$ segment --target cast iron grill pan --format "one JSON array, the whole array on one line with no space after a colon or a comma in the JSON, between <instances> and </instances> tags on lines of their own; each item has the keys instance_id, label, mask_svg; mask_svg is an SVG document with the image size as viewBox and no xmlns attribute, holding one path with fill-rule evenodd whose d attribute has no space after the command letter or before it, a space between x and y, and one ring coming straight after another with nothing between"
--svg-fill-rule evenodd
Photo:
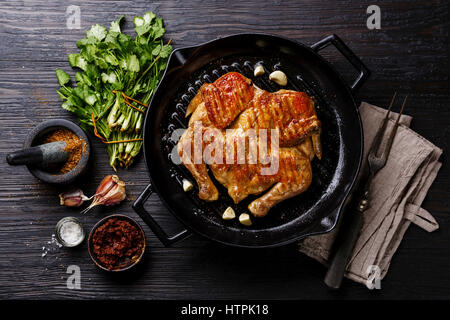
<instances>
[{"instance_id":1,"label":"cast iron grill pan","mask_svg":"<svg viewBox=\"0 0 450 320\"><path fill-rule=\"evenodd\" d=\"M326 232L332 229L336 222L341 208L359 169L362 146L361 127L358 112L349 89L332 68L310 49L287 40L276 37L263 35L237 35L221 39L196 47L175 51L169 61L168 69L155 94L146 117L144 132L144 152L152 182L135 204L134 208L155 232L158 237L167 245L189 234L191 230L217 241L238 246L258 247L280 245L311 234ZM315 102L317 113L323 127L321 139L323 151L322 161L315 158L312 162L313 178L312 183L306 192L282 202L270 210L265 218L252 218L253 224L250 228L240 224L238 220L225 221L220 217L227 207L232 207L238 215L248 211L247 205L259 196L250 196L236 206L228 195L226 189L211 176L220 193L219 201L209 202L199 200L197 185L189 172L182 164L176 165L172 159L179 134L173 134L187 127L189 119L184 116L189 103L204 82L210 83L230 71L236 71L251 79L255 85L273 93L281 88L306 92ZM173 237L169 237L143 209L143 203L152 191L156 191L169 209L188 229ZM268 79L268 75L275 70L282 70L288 76L288 85L283 88ZM195 186L193 190L184 193L182 186L182 179L189 179ZM259 64L263 66L266 73L258 78L253 76L254 67ZM360 68L362 76L354 84L355 89L367 77L366 70ZM329 42L335 44L337 36L332 36ZM326 73L326 79L330 84L324 82L322 73Z\"/></svg>"}]
</instances>

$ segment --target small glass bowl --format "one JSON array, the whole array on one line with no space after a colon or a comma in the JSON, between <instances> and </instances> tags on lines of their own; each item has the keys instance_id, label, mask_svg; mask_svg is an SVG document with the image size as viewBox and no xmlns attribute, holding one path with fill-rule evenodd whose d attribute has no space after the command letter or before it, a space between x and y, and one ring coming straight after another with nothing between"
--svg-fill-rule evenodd
<instances>
[{"instance_id":1,"label":"small glass bowl","mask_svg":"<svg viewBox=\"0 0 450 320\"><path fill-rule=\"evenodd\" d=\"M75 247L82 243L85 238L85 232L82 223L77 218L73 217L65 217L58 221L56 225L55 232L55 236L59 243L65 247ZM79 225L81 229L82 233L81 237L80 238L77 242L73 243L68 243L61 238L60 233L62 226L67 222L73 222Z\"/></svg>"}]
</instances>

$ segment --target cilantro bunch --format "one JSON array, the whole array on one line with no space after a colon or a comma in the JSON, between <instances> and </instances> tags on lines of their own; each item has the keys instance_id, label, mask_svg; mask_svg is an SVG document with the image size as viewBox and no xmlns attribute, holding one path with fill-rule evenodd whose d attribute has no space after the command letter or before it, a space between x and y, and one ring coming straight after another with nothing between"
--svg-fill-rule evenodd
<instances>
[{"instance_id":1,"label":"cilantro bunch","mask_svg":"<svg viewBox=\"0 0 450 320\"><path fill-rule=\"evenodd\" d=\"M120 25L124 17L112 22L108 31L104 26L98 24L91 27L84 38L76 42L80 52L68 55L70 67L78 69L75 75L76 86L71 86L71 77L61 69L56 69L56 77L61 87L57 92L63 102L61 107L74 113L78 118L81 126L85 129L92 126L95 135L105 143L110 157L110 164L115 170L117 166L128 167L139 152L142 146L142 129L145 113L152 96L165 69L168 57L173 49L169 44L164 44L162 38L165 32L162 19L157 17L154 12L147 12L141 17L135 17L133 21L136 34L135 38L121 32Z\"/></svg>"}]
</instances>

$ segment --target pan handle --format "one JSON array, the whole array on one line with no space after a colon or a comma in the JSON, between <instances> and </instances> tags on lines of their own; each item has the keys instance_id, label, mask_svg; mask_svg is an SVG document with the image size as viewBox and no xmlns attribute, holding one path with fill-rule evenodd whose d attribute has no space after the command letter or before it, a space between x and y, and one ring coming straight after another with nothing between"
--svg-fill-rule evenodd
<instances>
[{"instance_id":1,"label":"pan handle","mask_svg":"<svg viewBox=\"0 0 450 320\"><path fill-rule=\"evenodd\" d=\"M179 65L184 65L185 62L192 56L194 52L198 47L199 46L191 46L189 47L184 47L176 49L172 52L171 57L171 58L174 57L173 61Z\"/></svg>"},{"instance_id":2,"label":"pan handle","mask_svg":"<svg viewBox=\"0 0 450 320\"><path fill-rule=\"evenodd\" d=\"M346 44L337 36L337 35L333 34L325 38L310 46L313 50L318 53L318 52L331 44L351 63L359 73L359 75L352 85L350 87L352 92L356 92L370 76L371 72L364 64Z\"/></svg>"},{"instance_id":3,"label":"pan handle","mask_svg":"<svg viewBox=\"0 0 450 320\"><path fill-rule=\"evenodd\" d=\"M149 184L135 202L133 203L132 207L134 210L150 228L162 243L167 247L171 245L176 242L185 238L191 234L188 230L184 230L172 236L168 236L167 234L144 207L145 202L146 202L150 195L154 192L151 184Z\"/></svg>"}]
</instances>

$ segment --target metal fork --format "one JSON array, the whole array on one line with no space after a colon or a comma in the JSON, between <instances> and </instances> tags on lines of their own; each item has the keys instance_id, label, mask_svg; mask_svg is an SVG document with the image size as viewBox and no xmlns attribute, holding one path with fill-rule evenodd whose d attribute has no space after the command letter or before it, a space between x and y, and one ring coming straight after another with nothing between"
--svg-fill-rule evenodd
<instances>
[{"instance_id":1,"label":"metal fork","mask_svg":"<svg viewBox=\"0 0 450 320\"><path fill-rule=\"evenodd\" d=\"M392 146L392 144L398 128L400 118L403 112L408 96L404 98L400 112L397 118L394 126L387 141L385 149L380 156L377 156L378 149L380 148L381 144L387 125L389 118L390 112L396 97L397 93L395 93L392 99L388 110L384 120L382 124L378 130L369 150L367 158L369 169L369 175L373 177L379 170L385 166L388 157Z\"/></svg>"},{"instance_id":2,"label":"metal fork","mask_svg":"<svg viewBox=\"0 0 450 320\"><path fill-rule=\"evenodd\" d=\"M338 248L332 260L324 281L330 287L336 289L340 287L348 261L362 226L363 220L363 213L370 207L370 185L373 178L385 165L392 147L393 141L399 125L399 121L405 107L407 96L404 98L400 112L392 129L389 136L384 150L378 155L388 123L391 110L397 95L396 92L392 99L385 117L377 132L369 150L367 158L368 170L361 177L359 183L359 190L363 190L354 199L357 203L356 208L352 207L353 211L349 217L348 224L343 225L339 233L337 240Z\"/></svg>"}]
</instances>

